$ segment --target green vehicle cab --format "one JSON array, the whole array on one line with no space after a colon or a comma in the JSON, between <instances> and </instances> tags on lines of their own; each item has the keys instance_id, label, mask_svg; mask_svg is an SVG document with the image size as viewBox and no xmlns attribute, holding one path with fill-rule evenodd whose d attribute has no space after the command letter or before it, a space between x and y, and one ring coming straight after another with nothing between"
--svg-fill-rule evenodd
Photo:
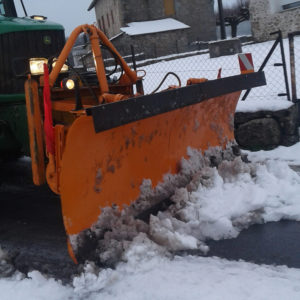
<instances>
[{"instance_id":1,"label":"green vehicle cab","mask_svg":"<svg viewBox=\"0 0 300 300\"><path fill-rule=\"evenodd\" d=\"M14 0L0 0L0 160L15 158L21 155L29 155L29 145L24 88L24 82L30 72L30 67L29 62L37 60L40 58L52 59L58 56L65 43L65 39L64 28L59 24L48 21L46 17L40 16L27 16L22 0L20 0L25 12L25 17L18 17L16 10Z\"/></svg>"}]
</instances>

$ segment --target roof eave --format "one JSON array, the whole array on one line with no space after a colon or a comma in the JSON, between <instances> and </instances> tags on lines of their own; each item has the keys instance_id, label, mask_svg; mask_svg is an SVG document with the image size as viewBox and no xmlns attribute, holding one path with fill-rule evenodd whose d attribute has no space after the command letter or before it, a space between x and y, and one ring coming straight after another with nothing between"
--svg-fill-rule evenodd
<instances>
[{"instance_id":1,"label":"roof eave","mask_svg":"<svg viewBox=\"0 0 300 300\"><path fill-rule=\"evenodd\" d=\"M95 6L97 2L97 0L93 0L88 8L88 11L92 10Z\"/></svg>"}]
</instances>

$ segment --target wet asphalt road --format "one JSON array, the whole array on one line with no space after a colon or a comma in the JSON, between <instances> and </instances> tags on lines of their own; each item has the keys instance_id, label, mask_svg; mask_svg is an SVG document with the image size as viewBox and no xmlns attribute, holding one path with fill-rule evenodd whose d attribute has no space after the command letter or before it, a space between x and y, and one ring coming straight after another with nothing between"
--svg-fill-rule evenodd
<instances>
[{"instance_id":1,"label":"wet asphalt road","mask_svg":"<svg viewBox=\"0 0 300 300\"><path fill-rule=\"evenodd\" d=\"M241 259L249 262L253 262L258 264L281 265L286 265L289 267L300 268L300 222L288 221L282 221L280 222L272 222L260 225L254 225L243 231L236 239L232 239L219 241L209 241L210 250L209 255L212 256L216 256L232 260L236 260Z\"/></svg>"},{"instance_id":2,"label":"wet asphalt road","mask_svg":"<svg viewBox=\"0 0 300 300\"><path fill-rule=\"evenodd\" d=\"M62 219L59 197L51 192L46 186L36 187L31 184L30 169L30 164L27 162L11 165L0 164L1 171L0 180L0 246L9 251L12 262L17 269L26 273L31 270L37 270L67 282L78 271L67 252L66 239ZM300 222L288 221L282 221L252 226L243 232L235 239L216 241L207 241L210 247L209 256L216 256L233 260L239 259L260 264L285 265L291 267L300 268ZM184 253L200 255L198 251Z\"/></svg>"},{"instance_id":3,"label":"wet asphalt road","mask_svg":"<svg viewBox=\"0 0 300 300\"><path fill-rule=\"evenodd\" d=\"M37 187L32 184L30 170L30 164L27 162L10 165L0 165L1 170L0 181L0 245L4 250L8 251L12 262L17 269L25 273L32 270L38 270L45 274L55 277L64 281L68 281L77 270L76 266L70 258L67 251L66 237L62 220L60 201L59 197L50 191L46 185Z\"/></svg>"}]
</instances>

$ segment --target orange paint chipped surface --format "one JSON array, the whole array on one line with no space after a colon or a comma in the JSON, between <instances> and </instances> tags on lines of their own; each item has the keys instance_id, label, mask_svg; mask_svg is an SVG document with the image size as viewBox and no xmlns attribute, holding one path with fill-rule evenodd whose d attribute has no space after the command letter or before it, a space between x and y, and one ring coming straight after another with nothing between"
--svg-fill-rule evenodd
<instances>
[{"instance_id":1,"label":"orange paint chipped surface","mask_svg":"<svg viewBox=\"0 0 300 300\"><path fill-rule=\"evenodd\" d=\"M128 205L138 198L143 179L151 179L154 188L162 179L164 174L177 172L178 164L182 157L186 157L187 147L204 150L212 146L224 146L230 141L234 141L233 118L240 91L232 94L210 99L197 104L108 130L95 134L92 117L88 116L81 116L73 124L68 132L61 168L61 192L62 208L66 230L69 235L77 234L86 229L96 222L102 207L109 206L115 204L122 208L124 204Z\"/></svg>"}]
</instances>

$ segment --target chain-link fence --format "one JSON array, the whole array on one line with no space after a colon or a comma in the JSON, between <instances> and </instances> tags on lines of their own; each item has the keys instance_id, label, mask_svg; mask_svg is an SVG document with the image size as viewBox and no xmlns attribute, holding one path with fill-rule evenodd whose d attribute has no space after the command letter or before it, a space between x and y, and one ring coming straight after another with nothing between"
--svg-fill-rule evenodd
<instances>
[{"instance_id":1,"label":"chain-link fence","mask_svg":"<svg viewBox=\"0 0 300 300\"><path fill-rule=\"evenodd\" d=\"M239 64L237 55L232 55L215 58L210 58L208 50L204 50L194 53L190 53L168 56L150 60L137 62L137 70L145 70L144 84L145 92L150 93L154 91L168 72L174 72L180 77L182 85L186 84L187 79L192 78L199 78L204 77L208 79L217 79L218 71L222 67L222 77L226 77L240 74ZM280 44L277 45L275 49L264 68L267 82L266 86L254 89L249 94L247 99L272 98L276 98L287 99L284 72L283 73L282 58ZM268 54L274 45L274 41L267 41L269 42L250 44L243 44L242 49L243 53L252 53L255 70L259 70ZM160 88L160 90L166 89L170 85L178 85L178 80L170 74ZM289 75L289 48L288 39L283 40L285 57L287 62L287 72ZM300 49L300 44L297 37L297 44ZM297 54L300 56L300 50Z\"/></svg>"}]
</instances>

